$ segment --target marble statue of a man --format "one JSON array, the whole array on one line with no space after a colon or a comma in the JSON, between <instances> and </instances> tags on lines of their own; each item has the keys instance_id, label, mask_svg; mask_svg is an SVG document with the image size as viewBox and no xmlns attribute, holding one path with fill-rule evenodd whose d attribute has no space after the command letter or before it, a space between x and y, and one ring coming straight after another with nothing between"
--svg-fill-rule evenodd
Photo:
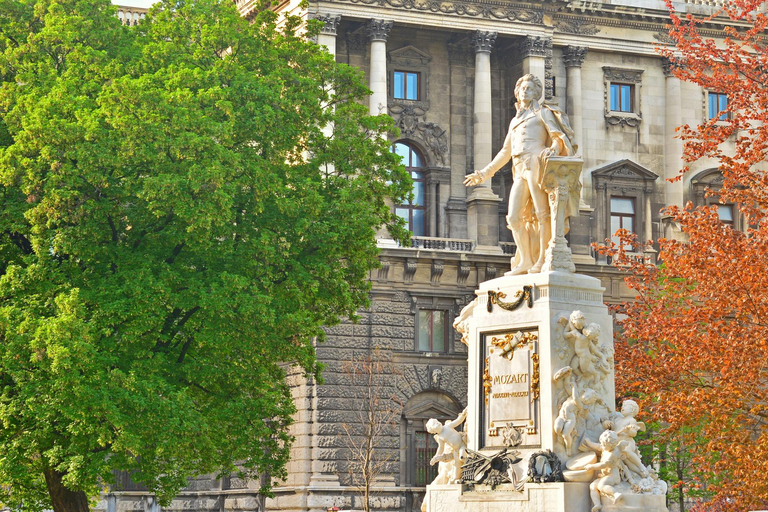
<instances>
[{"instance_id":1,"label":"marble statue of a man","mask_svg":"<svg viewBox=\"0 0 768 512\"><path fill-rule=\"evenodd\" d=\"M540 272L544 263L546 249L552 237L552 228L547 193L543 190L541 182L549 156L573 156L576 149L572 143L574 135L566 115L554 106L539 103L543 91L541 81L532 74L526 74L516 82L515 92L517 113L511 122L503 147L486 167L467 176L464 182L465 186L474 186L489 179L512 158L514 182L510 192L507 222L517 247L517 253L512 263L513 267L509 275ZM577 215L580 191L580 186L568 200L568 215Z\"/></svg>"}]
</instances>

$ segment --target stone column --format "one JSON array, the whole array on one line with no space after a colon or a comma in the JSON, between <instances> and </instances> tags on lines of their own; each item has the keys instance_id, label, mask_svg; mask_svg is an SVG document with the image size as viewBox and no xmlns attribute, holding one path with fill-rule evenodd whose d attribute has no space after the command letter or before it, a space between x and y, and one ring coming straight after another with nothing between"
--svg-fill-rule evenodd
<instances>
[{"instance_id":1,"label":"stone column","mask_svg":"<svg viewBox=\"0 0 768 512\"><path fill-rule=\"evenodd\" d=\"M678 176L680 170L683 166L683 142L675 138L675 129L683 124L682 117L681 96L681 81L673 75L673 64L665 57L662 62L665 78L665 168L664 176L665 180ZM684 203L684 194L683 179L670 183L666 181L666 204L682 207Z\"/></svg>"},{"instance_id":2,"label":"stone column","mask_svg":"<svg viewBox=\"0 0 768 512\"><path fill-rule=\"evenodd\" d=\"M337 14L321 13L317 13L311 16L324 24L317 38L317 45L325 46L330 54L335 56L336 52L336 43L337 27L340 20L341 16Z\"/></svg>"},{"instance_id":3,"label":"stone column","mask_svg":"<svg viewBox=\"0 0 768 512\"><path fill-rule=\"evenodd\" d=\"M541 82L543 88L546 80L546 60L547 38L538 36L525 36L518 44L518 51L522 59L523 74L532 74L538 78Z\"/></svg>"},{"instance_id":4,"label":"stone column","mask_svg":"<svg viewBox=\"0 0 768 512\"><path fill-rule=\"evenodd\" d=\"M474 129L473 144L474 166L475 170L484 168L492 160L492 100L490 55L497 36L496 32L477 31L472 38L475 48L475 65L473 125ZM491 179L484 183L476 186L467 199L468 235L470 239L476 240L478 250L489 252L501 252L499 245L498 203L502 200L491 190Z\"/></svg>"},{"instance_id":5,"label":"stone column","mask_svg":"<svg viewBox=\"0 0 768 512\"><path fill-rule=\"evenodd\" d=\"M369 97L369 107L371 115L387 114L387 76L386 53L386 41L394 21L388 20L373 19L369 21L367 29L371 41L370 52L369 86L373 94Z\"/></svg>"},{"instance_id":6,"label":"stone column","mask_svg":"<svg viewBox=\"0 0 768 512\"><path fill-rule=\"evenodd\" d=\"M563 49L563 58L566 68L566 111L575 133L575 143L581 148L579 153L583 155L583 109L581 67L586 56L587 48L575 46L568 46ZM582 172L581 176L582 188L580 208L589 208L588 201L592 194L591 174Z\"/></svg>"}]
</instances>

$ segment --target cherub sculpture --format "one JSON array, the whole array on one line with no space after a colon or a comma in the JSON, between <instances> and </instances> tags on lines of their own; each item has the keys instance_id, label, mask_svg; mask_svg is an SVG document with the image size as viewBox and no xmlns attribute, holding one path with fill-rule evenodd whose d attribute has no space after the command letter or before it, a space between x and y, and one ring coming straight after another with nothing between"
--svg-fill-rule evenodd
<instances>
[{"instance_id":1,"label":"cherub sculpture","mask_svg":"<svg viewBox=\"0 0 768 512\"><path fill-rule=\"evenodd\" d=\"M633 400L625 400L622 404L621 413L613 413L608 421L604 422L604 426L616 432L620 443L625 462L629 470L627 477L628 481L633 484L640 478L646 478L650 475L647 469L643 464L634 439L639 431L645 431L645 424L636 420L635 417L639 411L639 405Z\"/></svg>"},{"instance_id":2,"label":"cherub sculpture","mask_svg":"<svg viewBox=\"0 0 768 512\"><path fill-rule=\"evenodd\" d=\"M567 455L571 456L574 455L575 442L580 434L579 423L582 427L586 422L586 417L588 413L588 408L598 402L602 402L595 391L589 388L584 389L580 395L571 377L571 372L565 372L564 377L567 385L571 390L571 396L564 401L561 407L558 415L554 423L554 431L561 436L565 445Z\"/></svg>"},{"instance_id":3,"label":"cherub sculpture","mask_svg":"<svg viewBox=\"0 0 768 512\"><path fill-rule=\"evenodd\" d=\"M433 418L427 421L426 428L429 433L433 434L438 446L436 454L430 461L430 465L440 462L452 462L453 464L450 482L455 482L460 481L463 462L466 458L467 446L467 436L466 432L459 432L455 429L465 421L467 414L466 407L455 420L447 421L443 424L438 420Z\"/></svg>"},{"instance_id":4,"label":"cherub sculpture","mask_svg":"<svg viewBox=\"0 0 768 512\"><path fill-rule=\"evenodd\" d=\"M599 512L603 505L601 495L613 497L613 504L621 503L622 496L617 487L622 482L621 473L627 469L623 461L623 454L619 445L618 435L613 430L606 430L599 436L599 446L595 446L591 441L585 442L600 452L600 458L598 462L586 465L584 469L600 471L600 476L590 484L590 495L593 503L592 512Z\"/></svg>"}]
</instances>

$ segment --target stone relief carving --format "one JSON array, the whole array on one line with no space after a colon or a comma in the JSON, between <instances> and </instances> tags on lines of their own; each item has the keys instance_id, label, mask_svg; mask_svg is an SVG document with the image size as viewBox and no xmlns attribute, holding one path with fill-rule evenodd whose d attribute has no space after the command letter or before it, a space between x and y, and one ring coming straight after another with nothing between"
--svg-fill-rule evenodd
<instances>
[{"instance_id":1,"label":"stone relief carving","mask_svg":"<svg viewBox=\"0 0 768 512\"><path fill-rule=\"evenodd\" d=\"M582 35L593 35L597 34L601 31L596 25L585 20L575 19L570 19L566 20L557 20L555 23L555 27L558 32Z\"/></svg>"},{"instance_id":2,"label":"stone relief carving","mask_svg":"<svg viewBox=\"0 0 768 512\"><path fill-rule=\"evenodd\" d=\"M514 450L510 451L506 448L490 456L487 456L479 452L469 450L469 455L462 472L462 483L490 485L492 487L507 483L513 484L517 490L521 490L525 482L518 479L515 469L515 465L523 460L519 457L519 452Z\"/></svg>"},{"instance_id":3,"label":"stone relief carving","mask_svg":"<svg viewBox=\"0 0 768 512\"><path fill-rule=\"evenodd\" d=\"M643 70L627 69L604 66L603 69L605 80L612 82L635 83L640 83L642 79Z\"/></svg>"},{"instance_id":4,"label":"stone relief carving","mask_svg":"<svg viewBox=\"0 0 768 512\"><path fill-rule=\"evenodd\" d=\"M532 454L529 460L528 476L530 480L537 483L556 482L562 482L564 481L561 463L556 454L550 450L545 450Z\"/></svg>"},{"instance_id":5,"label":"stone relief carving","mask_svg":"<svg viewBox=\"0 0 768 512\"><path fill-rule=\"evenodd\" d=\"M572 46L568 46L563 49L563 57L564 63L566 67L581 67L588 51L588 48L584 47Z\"/></svg>"},{"instance_id":6,"label":"stone relief carving","mask_svg":"<svg viewBox=\"0 0 768 512\"><path fill-rule=\"evenodd\" d=\"M473 34L472 38L472 42L474 46L476 52L491 52L495 43L497 36L497 32L482 31L478 30Z\"/></svg>"},{"instance_id":7,"label":"stone relief carving","mask_svg":"<svg viewBox=\"0 0 768 512\"><path fill-rule=\"evenodd\" d=\"M371 19L366 27L368 35L371 41L386 41L393 24L393 20Z\"/></svg>"},{"instance_id":8,"label":"stone relief carving","mask_svg":"<svg viewBox=\"0 0 768 512\"><path fill-rule=\"evenodd\" d=\"M386 6L398 9L412 10L454 15L465 17L515 21L533 24L543 24L544 10L536 9L531 9L513 6L478 4L470 2L430 0L329 0L335 3L347 3Z\"/></svg>"},{"instance_id":9,"label":"stone relief carving","mask_svg":"<svg viewBox=\"0 0 768 512\"><path fill-rule=\"evenodd\" d=\"M310 13L309 16L311 19L315 19L324 23L321 29L321 33L331 35L337 35L337 30L338 24L342 16L338 14L320 13Z\"/></svg>"},{"instance_id":10,"label":"stone relief carving","mask_svg":"<svg viewBox=\"0 0 768 512\"><path fill-rule=\"evenodd\" d=\"M521 444L523 439L521 431L514 426L512 422L508 422L504 428L502 434L503 443L508 447L515 447Z\"/></svg>"},{"instance_id":11,"label":"stone relief carving","mask_svg":"<svg viewBox=\"0 0 768 512\"><path fill-rule=\"evenodd\" d=\"M415 139L422 141L432 156L435 162L445 165L445 159L448 152L448 139L446 130L442 129L438 124L426 121L426 109L421 106L413 105L393 104L389 109L390 113L395 120L395 124L400 130L402 135L408 138Z\"/></svg>"},{"instance_id":12,"label":"stone relief carving","mask_svg":"<svg viewBox=\"0 0 768 512\"><path fill-rule=\"evenodd\" d=\"M432 57L417 48L410 45L399 49L389 52L389 59L391 63L398 66L411 67L426 67L432 59Z\"/></svg>"}]
</instances>

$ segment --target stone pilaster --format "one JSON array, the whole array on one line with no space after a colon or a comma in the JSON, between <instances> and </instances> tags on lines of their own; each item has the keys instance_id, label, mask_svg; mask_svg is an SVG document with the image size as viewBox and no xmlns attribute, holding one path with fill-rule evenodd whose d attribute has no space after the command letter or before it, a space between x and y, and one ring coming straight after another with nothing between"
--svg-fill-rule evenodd
<instances>
[{"instance_id":1,"label":"stone pilaster","mask_svg":"<svg viewBox=\"0 0 768 512\"><path fill-rule=\"evenodd\" d=\"M584 142L583 125L583 106L582 85L581 68L587 53L587 47L568 46L563 49L563 60L566 67L566 110L575 134L575 142L580 148ZM587 173L581 173L582 187L580 208L588 208L588 203L592 190L591 175ZM584 154L583 147L580 153Z\"/></svg>"},{"instance_id":2,"label":"stone pilaster","mask_svg":"<svg viewBox=\"0 0 768 512\"><path fill-rule=\"evenodd\" d=\"M497 36L496 32L477 31L472 38L475 50L474 108L473 112L474 126L473 146L474 164L475 169L481 169L491 162L492 156L491 64L490 57ZM477 241L478 249L492 252L501 251L498 246L499 236L498 203L502 200L492 192L490 179L484 183L476 186L467 199L468 237Z\"/></svg>"},{"instance_id":3,"label":"stone pilaster","mask_svg":"<svg viewBox=\"0 0 768 512\"><path fill-rule=\"evenodd\" d=\"M675 138L675 129L683 124L681 103L682 99L681 82L673 73L674 64L664 57L662 64L665 76L665 169L664 176L665 180L676 177L683 166L683 142ZM684 206L684 197L683 180L673 182L664 184L667 188L666 198L669 205Z\"/></svg>"},{"instance_id":4,"label":"stone pilaster","mask_svg":"<svg viewBox=\"0 0 768 512\"><path fill-rule=\"evenodd\" d=\"M386 54L386 43L388 36L393 24L392 20L371 19L368 24L367 29L370 40L370 59L369 84L372 94L369 99L369 108L372 115L387 113L387 77Z\"/></svg>"}]
</instances>

